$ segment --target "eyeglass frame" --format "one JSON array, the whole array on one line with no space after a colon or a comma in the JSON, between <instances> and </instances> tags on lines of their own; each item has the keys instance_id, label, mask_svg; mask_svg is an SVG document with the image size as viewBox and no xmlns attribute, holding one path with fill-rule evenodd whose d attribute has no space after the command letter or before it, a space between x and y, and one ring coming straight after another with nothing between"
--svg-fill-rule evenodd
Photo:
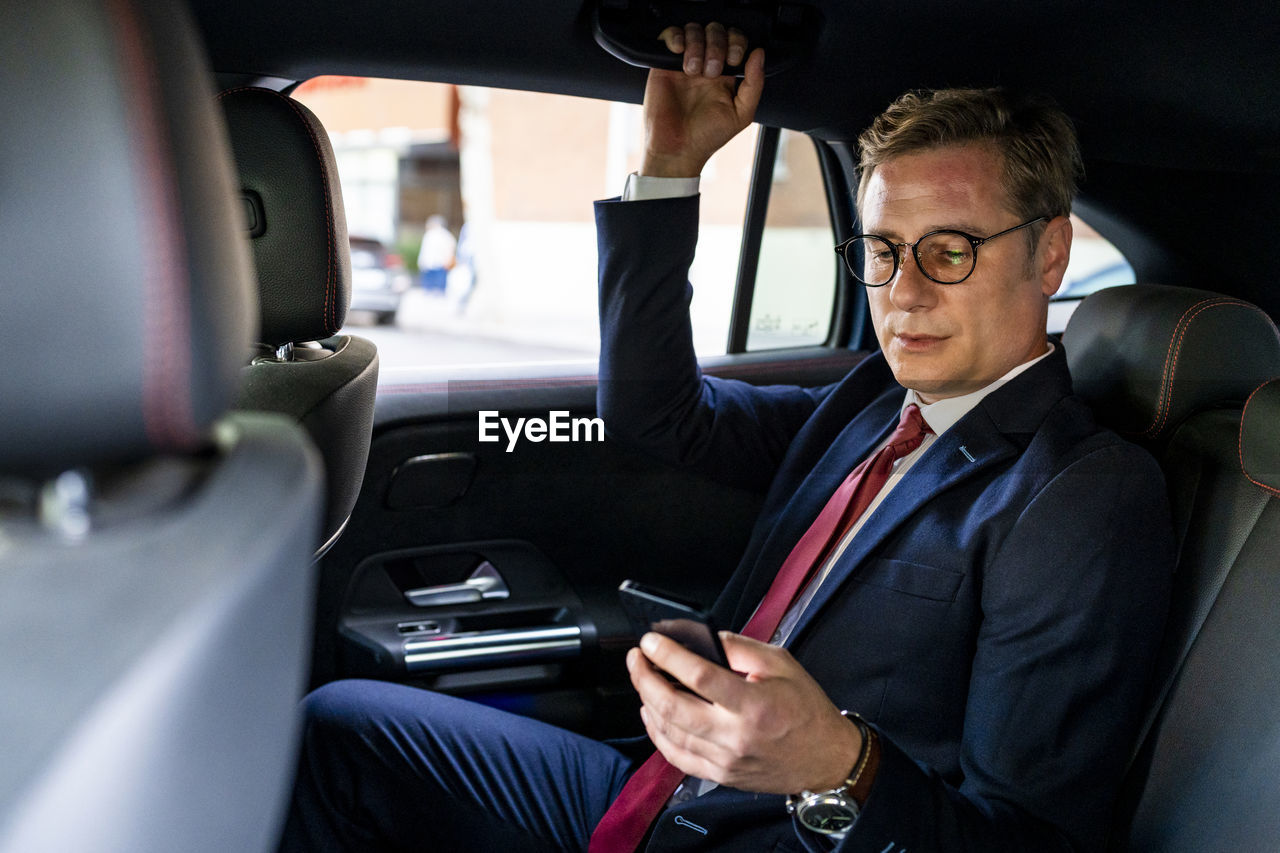
<instances>
[{"instance_id":1,"label":"eyeglass frame","mask_svg":"<svg viewBox=\"0 0 1280 853\"><path fill-rule=\"evenodd\" d=\"M867 233L854 235L834 247L834 251L839 255L856 280L865 287L882 287L891 283L897 276L902 267L902 249L909 247L918 269L928 280L944 286L962 283L971 277L977 265L979 247L999 237L1019 230L1042 221L1050 221L1053 217L1049 215L1042 215L1028 221L984 238L980 238L957 229L937 229L927 233L911 243L897 243L881 235ZM932 236L945 233L958 235L969 242L973 251L973 262L969 271L965 276L955 281L940 281L934 278L925 270L918 253L918 245ZM848 253L849 247L856 241L865 238L877 239L889 245L893 251L894 261L894 268L887 280L879 284L871 284L865 281L855 268L854 263Z\"/></svg>"}]
</instances>

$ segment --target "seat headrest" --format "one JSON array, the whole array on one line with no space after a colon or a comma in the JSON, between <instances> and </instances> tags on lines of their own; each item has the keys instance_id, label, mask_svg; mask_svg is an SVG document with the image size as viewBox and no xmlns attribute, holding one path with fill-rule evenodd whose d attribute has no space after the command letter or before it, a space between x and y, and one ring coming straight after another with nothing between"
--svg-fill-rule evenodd
<instances>
[{"instance_id":1,"label":"seat headrest","mask_svg":"<svg viewBox=\"0 0 1280 853\"><path fill-rule=\"evenodd\" d=\"M1245 406L1241 423L1239 446L1241 465L1245 475L1249 480L1274 496L1280 497L1280 379L1275 379L1261 386L1251 395Z\"/></svg>"},{"instance_id":2,"label":"seat headrest","mask_svg":"<svg viewBox=\"0 0 1280 853\"><path fill-rule=\"evenodd\" d=\"M1062 337L1076 393L1092 406L1100 422L1122 434L1142 441L1160 441L1190 413L1206 408L1243 402L1258 384L1280 374L1280 333L1265 312L1248 302L1197 289L1148 285L1128 285L1101 290L1087 297L1072 316Z\"/></svg>"},{"instance_id":3,"label":"seat headrest","mask_svg":"<svg viewBox=\"0 0 1280 853\"><path fill-rule=\"evenodd\" d=\"M212 104L209 73L183 4L144 3L139 0L52 0L6 5L0 35L0 115L7 117L0 145L0 333L9 354L0 377L0 472L38 476L77 466L129 461L158 452L191 450L207 441L210 424L230 406L238 387L241 365L255 338L255 298L245 242L240 233L224 128Z\"/></svg>"},{"instance_id":4,"label":"seat headrest","mask_svg":"<svg viewBox=\"0 0 1280 853\"><path fill-rule=\"evenodd\" d=\"M297 101L265 88L242 88L223 92L217 98L224 112L236 162L258 276L262 343L277 347L285 343L318 340L335 334L345 321L351 294L351 268L345 215L335 159L326 131L313 113Z\"/></svg>"}]
</instances>

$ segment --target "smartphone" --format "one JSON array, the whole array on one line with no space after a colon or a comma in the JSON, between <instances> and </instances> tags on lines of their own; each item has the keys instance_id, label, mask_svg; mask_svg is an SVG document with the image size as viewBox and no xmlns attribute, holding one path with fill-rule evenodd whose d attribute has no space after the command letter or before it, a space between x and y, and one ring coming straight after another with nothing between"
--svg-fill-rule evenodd
<instances>
[{"instance_id":1,"label":"smartphone","mask_svg":"<svg viewBox=\"0 0 1280 853\"><path fill-rule=\"evenodd\" d=\"M672 638L688 649L721 666L729 667L717 630L709 614L695 603L627 579L619 587L620 600L632 623L637 637L651 630Z\"/></svg>"}]
</instances>

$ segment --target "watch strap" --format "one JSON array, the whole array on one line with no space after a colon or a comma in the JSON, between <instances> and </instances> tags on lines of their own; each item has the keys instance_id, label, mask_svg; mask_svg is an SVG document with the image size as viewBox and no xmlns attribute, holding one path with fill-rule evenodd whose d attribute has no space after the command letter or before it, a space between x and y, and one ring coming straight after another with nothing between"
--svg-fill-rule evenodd
<instances>
[{"instance_id":1,"label":"watch strap","mask_svg":"<svg viewBox=\"0 0 1280 853\"><path fill-rule=\"evenodd\" d=\"M869 796L879 766L881 750L878 733L856 713L845 710L840 712L858 727L861 738L861 745L857 759L849 775L841 786L824 792L805 791L800 794L787 796L787 811L795 815L816 801L833 797L848 803L855 815L855 820Z\"/></svg>"},{"instance_id":2,"label":"watch strap","mask_svg":"<svg viewBox=\"0 0 1280 853\"><path fill-rule=\"evenodd\" d=\"M847 795L861 807L866 804L879 767L881 751L878 733L857 715L851 714L857 724L864 740L858 768L846 784Z\"/></svg>"}]
</instances>

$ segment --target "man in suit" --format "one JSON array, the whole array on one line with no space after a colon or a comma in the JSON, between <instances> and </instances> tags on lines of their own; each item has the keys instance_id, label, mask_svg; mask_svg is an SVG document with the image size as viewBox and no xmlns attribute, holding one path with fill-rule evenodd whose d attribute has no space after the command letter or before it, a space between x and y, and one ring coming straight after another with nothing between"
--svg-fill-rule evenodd
<instances>
[{"instance_id":1,"label":"man in suit","mask_svg":"<svg viewBox=\"0 0 1280 853\"><path fill-rule=\"evenodd\" d=\"M741 86L718 72L746 55L742 37L713 26L665 33L669 47L686 55L684 72L651 72L646 97L646 157L621 199L598 204L602 334L600 407L611 435L674 462L766 492L765 505L740 565L714 610L724 625L730 672L653 633L627 659L650 741L660 755L635 768L634 753L421 691L363 683L329 685L310 698L304 762L285 849L376 847L416 837L441 848L583 849L631 850L647 832L649 850L1013 851L1098 849L1142 712L1147 680L1167 604L1173 549L1162 477L1150 456L1096 426L1087 407L1072 395L1062 346L1045 338L1046 303L1060 284L1071 246L1069 209L1079 165L1070 124L1055 110L993 92L944 92L900 98L864 135L859 211L866 235L852 269L863 279L881 349L829 388L758 387L700 376L689 331L687 275L697 231L696 177L711 154L750 122L763 86L763 56L751 54ZM777 590L798 564L795 590ZM677 691L658 669L691 688Z\"/></svg>"}]
</instances>

